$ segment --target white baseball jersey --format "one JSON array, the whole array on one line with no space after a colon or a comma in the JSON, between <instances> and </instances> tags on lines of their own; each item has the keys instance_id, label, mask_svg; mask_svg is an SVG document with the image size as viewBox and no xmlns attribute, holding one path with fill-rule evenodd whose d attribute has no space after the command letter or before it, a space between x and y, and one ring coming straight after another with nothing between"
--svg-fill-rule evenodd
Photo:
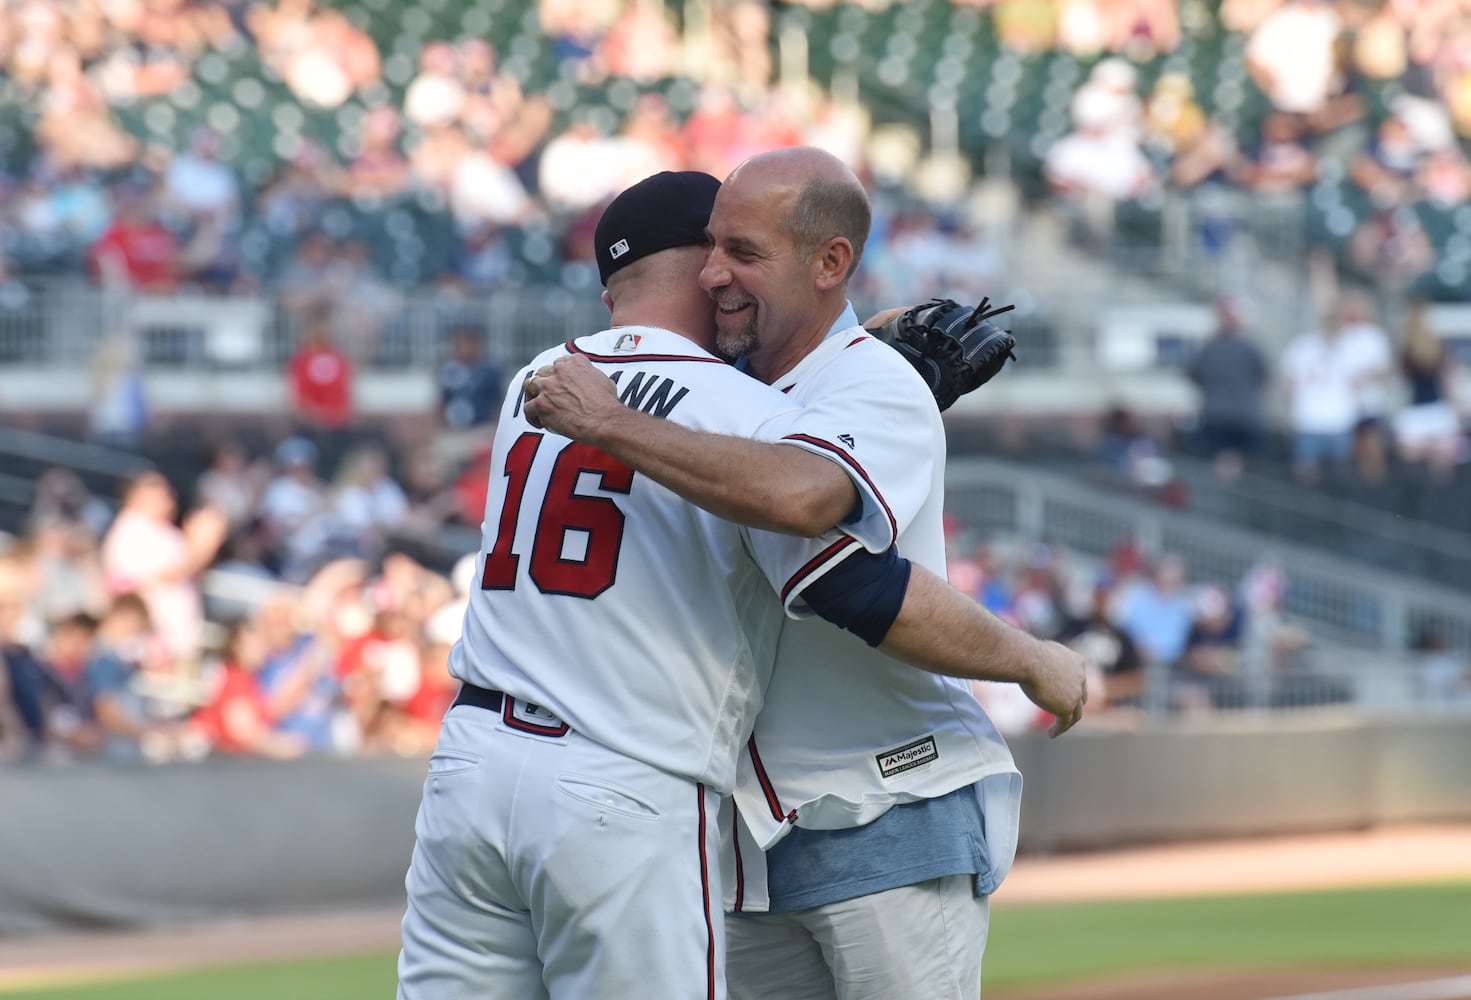
<instances>
[{"instance_id":1,"label":"white baseball jersey","mask_svg":"<svg viewBox=\"0 0 1471 1000\"><path fill-rule=\"evenodd\" d=\"M1020 778L1007 745L963 680L934 675L900 663L854 636L809 617L782 626L775 668L753 736L741 758L734 799L745 829L743 858L727 857L727 904L749 910L765 908L759 851L776 842L794 824L813 829L843 829L867 824L895 804L941 795L996 775L1003 779L981 785L989 851L998 880L1008 869L1015 847ZM863 481L877 492L902 556L944 578L946 572L942 518L945 439L942 421L926 385L900 355L856 326L835 332L774 385L803 406L803 423L840 442ZM756 556L766 560L791 540L778 536L752 535ZM868 548L883 549L889 539L865 536Z\"/></svg>"},{"instance_id":2,"label":"white baseball jersey","mask_svg":"<svg viewBox=\"0 0 1471 1000\"><path fill-rule=\"evenodd\" d=\"M621 327L545 352L515 379L504 406L495 441L479 576L449 668L455 677L480 687L500 690L554 715L560 723L607 747L727 794L734 785L736 757L749 735L774 658L783 605L796 601L805 585L851 552L855 542L845 534L752 546L749 532L699 509L595 449L531 427L521 411L520 384L526 373L570 351L584 354L615 381L626 404L699 430L771 440L781 438L845 465L864 499L864 514L852 530L890 538L889 518L876 492L844 458L843 448L811 428L790 398L734 370L676 333L645 327Z\"/></svg>"}]
</instances>

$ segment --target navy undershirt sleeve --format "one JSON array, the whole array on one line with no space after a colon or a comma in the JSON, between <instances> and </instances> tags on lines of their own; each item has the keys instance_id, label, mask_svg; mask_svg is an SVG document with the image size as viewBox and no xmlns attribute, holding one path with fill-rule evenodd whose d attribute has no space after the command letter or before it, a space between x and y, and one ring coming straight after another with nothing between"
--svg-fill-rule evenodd
<instances>
[{"instance_id":1,"label":"navy undershirt sleeve","mask_svg":"<svg viewBox=\"0 0 1471 1000\"><path fill-rule=\"evenodd\" d=\"M802 597L814 613L831 623L854 633L875 648L882 642L900 613L911 572L910 562L899 557L895 546L891 547L878 555L863 550L852 555L803 590Z\"/></svg>"}]
</instances>

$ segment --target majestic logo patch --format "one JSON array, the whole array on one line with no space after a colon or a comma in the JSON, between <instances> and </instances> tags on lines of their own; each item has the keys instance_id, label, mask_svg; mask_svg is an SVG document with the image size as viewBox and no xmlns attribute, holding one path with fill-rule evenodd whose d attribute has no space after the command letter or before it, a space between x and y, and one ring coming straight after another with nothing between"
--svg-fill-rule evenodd
<instances>
[{"instance_id":1,"label":"majestic logo patch","mask_svg":"<svg viewBox=\"0 0 1471 1000\"><path fill-rule=\"evenodd\" d=\"M928 764L938 759L939 755L937 746L933 735L928 735L899 747L879 753L875 756L882 778L890 778L902 773Z\"/></svg>"},{"instance_id":2,"label":"majestic logo patch","mask_svg":"<svg viewBox=\"0 0 1471 1000\"><path fill-rule=\"evenodd\" d=\"M850 449L857 447L853 436L849 434L840 434L837 439Z\"/></svg>"},{"instance_id":3,"label":"majestic logo patch","mask_svg":"<svg viewBox=\"0 0 1471 1000\"><path fill-rule=\"evenodd\" d=\"M615 260L627 253L630 249L627 239L621 239L609 248L610 256Z\"/></svg>"},{"instance_id":4,"label":"majestic logo patch","mask_svg":"<svg viewBox=\"0 0 1471 1000\"><path fill-rule=\"evenodd\" d=\"M629 352L637 350L641 342L641 336L633 334L623 334L616 341L614 347L614 352Z\"/></svg>"}]
</instances>

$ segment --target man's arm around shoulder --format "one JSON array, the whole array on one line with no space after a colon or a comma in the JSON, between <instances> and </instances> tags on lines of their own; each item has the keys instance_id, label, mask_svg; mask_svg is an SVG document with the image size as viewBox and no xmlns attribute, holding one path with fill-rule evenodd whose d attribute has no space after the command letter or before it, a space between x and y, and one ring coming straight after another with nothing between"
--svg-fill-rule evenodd
<instances>
[{"instance_id":1,"label":"man's arm around shoulder","mask_svg":"<svg viewBox=\"0 0 1471 1000\"><path fill-rule=\"evenodd\" d=\"M848 475L836 463L797 447L699 431L629 408L619 401L616 386L583 356L572 354L538 370L526 385L525 415L535 425L598 448L699 507L729 521L784 534L813 538L837 526L859 503L858 492Z\"/></svg>"}]
</instances>

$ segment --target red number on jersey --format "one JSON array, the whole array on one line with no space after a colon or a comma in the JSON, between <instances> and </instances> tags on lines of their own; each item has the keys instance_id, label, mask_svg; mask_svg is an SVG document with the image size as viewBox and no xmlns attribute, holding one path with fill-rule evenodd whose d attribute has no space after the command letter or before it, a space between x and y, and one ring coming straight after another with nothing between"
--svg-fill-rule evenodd
<instances>
[{"instance_id":1,"label":"red number on jersey","mask_svg":"<svg viewBox=\"0 0 1471 1000\"><path fill-rule=\"evenodd\" d=\"M626 517L611 498L582 495L576 491L583 473L596 474L600 490L624 494L631 491L634 473L628 466L588 445L573 442L561 451L554 463L538 515L529 573L540 592L593 599L614 584ZM519 558L511 551L532 461L541 442L541 434L523 433L507 454L505 474L509 481L494 546L487 556L482 581L482 589L514 589ZM582 555L563 558L569 543L582 546Z\"/></svg>"},{"instance_id":2,"label":"red number on jersey","mask_svg":"<svg viewBox=\"0 0 1471 1000\"><path fill-rule=\"evenodd\" d=\"M482 589L491 590L514 589L520 557L512 553L515 531L532 462L542 439L541 434L525 433L513 445L507 454L505 476L509 481L498 527L496 544L486 558L482 578Z\"/></svg>"}]
</instances>

